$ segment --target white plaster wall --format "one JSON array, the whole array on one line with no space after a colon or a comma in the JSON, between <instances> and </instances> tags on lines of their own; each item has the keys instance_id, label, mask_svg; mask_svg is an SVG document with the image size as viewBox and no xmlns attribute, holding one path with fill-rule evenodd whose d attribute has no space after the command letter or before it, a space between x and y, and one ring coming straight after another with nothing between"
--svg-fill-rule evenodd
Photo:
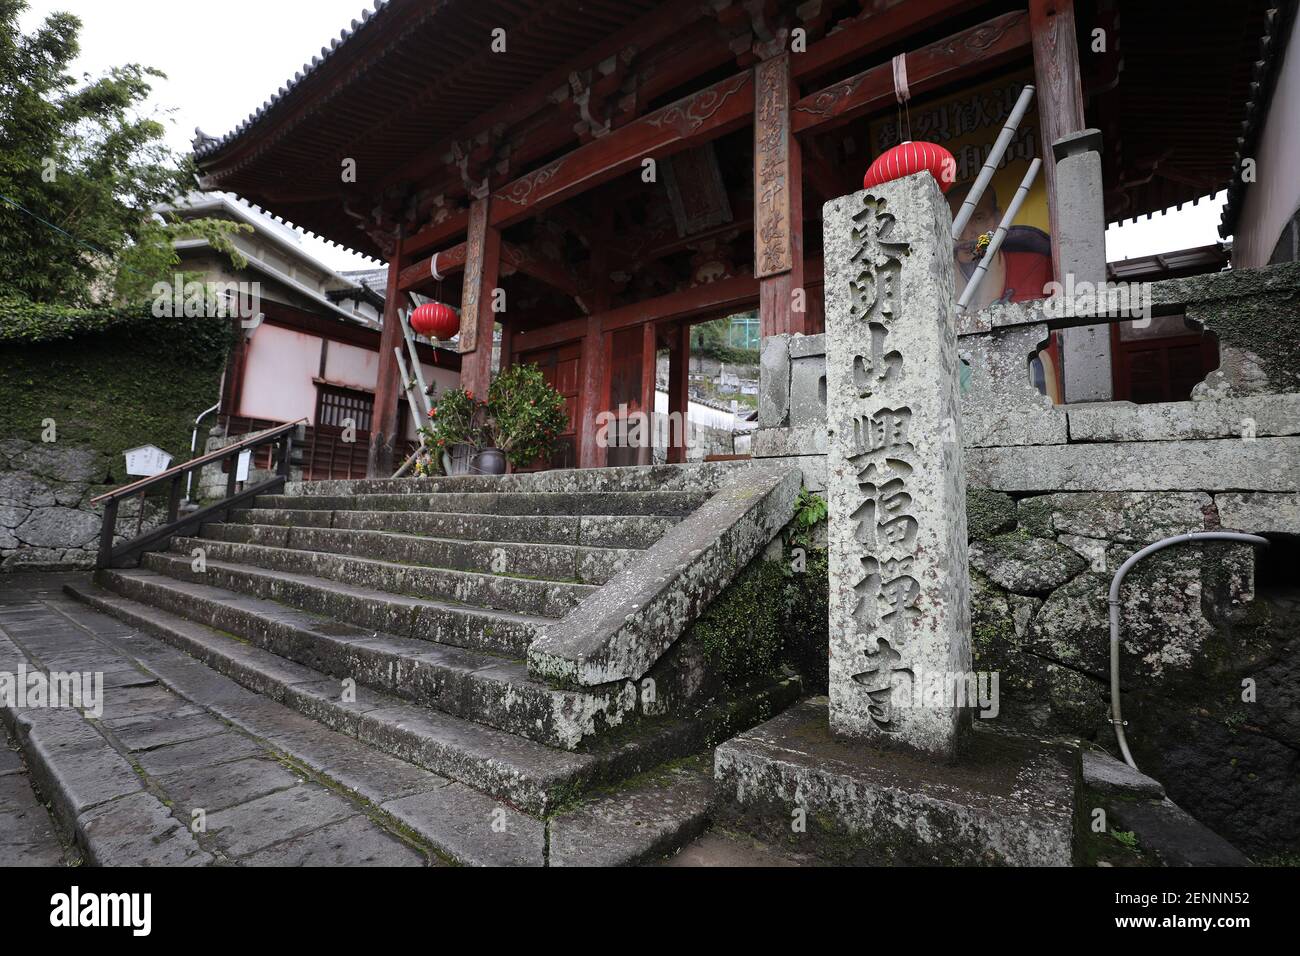
<instances>
[{"instance_id":1,"label":"white plaster wall","mask_svg":"<svg viewBox=\"0 0 1300 956\"><path fill-rule=\"evenodd\" d=\"M332 384L343 385L374 392L377 381L379 358L378 352L353 345L331 341L327 353L325 379Z\"/></svg>"},{"instance_id":2,"label":"white plaster wall","mask_svg":"<svg viewBox=\"0 0 1300 956\"><path fill-rule=\"evenodd\" d=\"M736 430L736 419L730 411L725 411L692 401L688 403L687 420L692 427L698 426L730 431ZM656 390L655 410L658 414L667 415L669 408L669 397L666 391Z\"/></svg>"},{"instance_id":3,"label":"white plaster wall","mask_svg":"<svg viewBox=\"0 0 1300 956\"><path fill-rule=\"evenodd\" d=\"M239 411L240 415L279 421L292 421L304 417L313 425L317 390L313 381L320 368L320 339L316 336L263 323L256 329L250 342Z\"/></svg>"},{"instance_id":4,"label":"white plaster wall","mask_svg":"<svg viewBox=\"0 0 1300 956\"><path fill-rule=\"evenodd\" d=\"M1256 151L1257 181L1248 187L1234 240L1233 260L1235 268L1257 268L1267 264L1285 225L1300 207L1300 177L1296 170L1296 157L1300 152L1300 17L1295 17L1287 48L1277 80L1267 119Z\"/></svg>"}]
</instances>

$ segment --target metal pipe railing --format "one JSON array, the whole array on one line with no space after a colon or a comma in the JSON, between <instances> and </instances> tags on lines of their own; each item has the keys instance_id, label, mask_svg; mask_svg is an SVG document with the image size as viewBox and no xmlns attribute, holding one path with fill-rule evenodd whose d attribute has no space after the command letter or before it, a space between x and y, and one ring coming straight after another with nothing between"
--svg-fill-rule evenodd
<instances>
[{"instance_id":1,"label":"metal pipe railing","mask_svg":"<svg viewBox=\"0 0 1300 956\"><path fill-rule=\"evenodd\" d=\"M1271 542L1262 536L1242 533L1217 531L1213 532L1193 532L1162 539L1141 549L1122 563L1112 580L1108 594L1110 637L1110 672L1111 720L1121 753L1126 763L1134 769L1138 769L1129 748L1122 715L1119 670L1120 616L1120 591L1125 576L1136 564L1150 554L1174 545L1203 541L1232 541L1267 547Z\"/></svg>"}]
</instances>

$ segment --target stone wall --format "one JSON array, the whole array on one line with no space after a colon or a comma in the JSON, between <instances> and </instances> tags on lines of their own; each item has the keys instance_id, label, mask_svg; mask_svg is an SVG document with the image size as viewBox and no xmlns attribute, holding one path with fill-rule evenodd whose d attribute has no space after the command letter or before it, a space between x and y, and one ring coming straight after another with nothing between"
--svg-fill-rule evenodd
<instances>
[{"instance_id":1,"label":"stone wall","mask_svg":"<svg viewBox=\"0 0 1300 956\"><path fill-rule=\"evenodd\" d=\"M1123 588L1121 670L1128 732L1139 766L1163 783L1174 800L1257 858L1300 852L1300 708L1296 699L1300 571L1291 543L1300 530L1300 268L1291 265L1156 283L1152 287L1157 313L1181 313L1219 334L1222 362L1187 402L1141 405L1122 402L1054 406L1028 382L1028 360L1062 322L1046 315L1040 303L1000 306L960 319L959 353L968 368L962 399L976 667L1000 672L1003 721L1033 733L1081 737L1115 750L1108 714L1109 637L1107 591L1119 564L1146 544L1182 532L1228 529L1276 536L1272 555L1236 544L1181 545L1151 556L1130 573ZM755 456L799 463L812 489L826 488L825 337L777 336L765 340ZM1268 570L1266 586L1255 586L1260 567ZM1256 701L1242 700L1245 680Z\"/></svg>"},{"instance_id":2,"label":"stone wall","mask_svg":"<svg viewBox=\"0 0 1300 956\"><path fill-rule=\"evenodd\" d=\"M231 331L224 320L158 319L146 310L71 310L32 305L18 313L0 312L0 569L87 567L93 563L103 510L90 506L90 498L128 481L122 451L143 444L157 444L181 461L187 458L193 417L215 402ZM138 502L127 501L119 508L119 528L134 532ZM145 528L152 510L147 506Z\"/></svg>"},{"instance_id":3,"label":"stone wall","mask_svg":"<svg viewBox=\"0 0 1300 956\"><path fill-rule=\"evenodd\" d=\"M0 441L0 567L6 570L28 567L86 566L93 562L101 521L100 515L89 503L89 499L102 491L106 466L100 454L86 447L35 443L18 439Z\"/></svg>"},{"instance_id":4,"label":"stone wall","mask_svg":"<svg viewBox=\"0 0 1300 956\"><path fill-rule=\"evenodd\" d=\"M84 446L9 439L0 442L0 571L91 568L95 563L104 508L90 504L91 499L112 487L104 481L110 467L106 455ZM139 499L130 499L119 507L119 528L133 530L139 514ZM156 523L157 507L146 501L143 528L148 529Z\"/></svg>"}]
</instances>

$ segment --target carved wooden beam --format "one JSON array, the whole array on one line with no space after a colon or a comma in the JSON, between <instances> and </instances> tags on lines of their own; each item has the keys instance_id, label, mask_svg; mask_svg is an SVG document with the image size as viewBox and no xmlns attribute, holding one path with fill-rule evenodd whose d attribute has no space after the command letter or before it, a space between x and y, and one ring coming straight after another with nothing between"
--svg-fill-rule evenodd
<instances>
[{"instance_id":1,"label":"carved wooden beam","mask_svg":"<svg viewBox=\"0 0 1300 956\"><path fill-rule=\"evenodd\" d=\"M753 107L753 77L747 72L720 82L632 122L494 191L492 224L500 229L521 220L640 166L645 158L661 159L694 144L721 136L748 123Z\"/></svg>"},{"instance_id":2,"label":"carved wooden beam","mask_svg":"<svg viewBox=\"0 0 1300 956\"><path fill-rule=\"evenodd\" d=\"M431 165L439 165L453 142L475 138L487 129L499 127L509 130L532 117L541 117L551 128L555 127L555 101L551 99L553 92L566 85L569 72L591 68L633 45L644 51L672 39L705 16L700 0L670 0L659 5L637 21L594 45L578 58L550 71L528 87L450 136L432 145L427 152L413 158L392 173L389 179L417 179L427 174ZM528 163L532 157L517 149L512 154L520 157L519 162ZM547 16L554 18L553 9Z\"/></svg>"},{"instance_id":3,"label":"carved wooden beam","mask_svg":"<svg viewBox=\"0 0 1300 956\"><path fill-rule=\"evenodd\" d=\"M1028 12L1015 10L908 54L908 79L913 95L944 86L1013 60L1028 56L1031 39ZM894 103L892 64L886 62L803 98L795 104L792 113L794 132L804 133L814 129L828 129Z\"/></svg>"}]
</instances>

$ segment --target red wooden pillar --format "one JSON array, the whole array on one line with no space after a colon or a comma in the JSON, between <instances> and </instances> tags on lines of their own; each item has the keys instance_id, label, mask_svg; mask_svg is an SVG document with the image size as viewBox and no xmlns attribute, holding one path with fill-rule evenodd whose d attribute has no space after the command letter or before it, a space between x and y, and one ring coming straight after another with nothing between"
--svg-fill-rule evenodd
<instances>
[{"instance_id":1,"label":"red wooden pillar","mask_svg":"<svg viewBox=\"0 0 1300 956\"><path fill-rule=\"evenodd\" d=\"M591 311L582 347L581 420L578 431L578 463L580 468L602 467L608 462L607 447L600 447L596 440L598 415L609 405L609 343L603 329L601 316L610 306L608 255L608 239L612 234L612 217L607 214L593 240L589 273L593 290L589 298Z\"/></svg>"},{"instance_id":2,"label":"red wooden pillar","mask_svg":"<svg viewBox=\"0 0 1300 956\"><path fill-rule=\"evenodd\" d=\"M495 291L498 287L500 263L501 239L499 230L489 224L490 196L473 201L469 215L459 340L459 350L462 355L461 386L473 393L476 398L485 399L491 382L493 337L496 315L493 308Z\"/></svg>"},{"instance_id":3,"label":"red wooden pillar","mask_svg":"<svg viewBox=\"0 0 1300 956\"><path fill-rule=\"evenodd\" d=\"M578 468L602 467L606 461L606 448L599 447L596 439L597 425L596 420L606 403L606 390L607 348L599 314L588 316L586 332L582 341L580 420L578 424Z\"/></svg>"},{"instance_id":4,"label":"red wooden pillar","mask_svg":"<svg viewBox=\"0 0 1300 956\"><path fill-rule=\"evenodd\" d=\"M218 416L232 416L238 414L241 402L249 349L249 333L243 328L240 318L236 316L231 319L234 338L234 344L228 356L225 374L225 383L222 390L221 405L218 411Z\"/></svg>"},{"instance_id":5,"label":"red wooden pillar","mask_svg":"<svg viewBox=\"0 0 1300 956\"><path fill-rule=\"evenodd\" d=\"M669 353L669 426L668 430L669 444L667 459L669 463L684 463L687 458L689 391L690 327L688 322L682 321L672 329Z\"/></svg>"},{"instance_id":6,"label":"red wooden pillar","mask_svg":"<svg viewBox=\"0 0 1300 956\"><path fill-rule=\"evenodd\" d=\"M1073 0L1029 0L1029 9L1043 167L1048 198L1054 277L1061 279L1058 241L1056 175L1053 144L1057 139L1085 128L1083 99Z\"/></svg>"},{"instance_id":7,"label":"red wooden pillar","mask_svg":"<svg viewBox=\"0 0 1300 956\"><path fill-rule=\"evenodd\" d=\"M399 276L403 263L403 229L399 225L388 270L384 315L379 347L379 359L367 461L367 477L390 477L395 470L394 457L395 437L398 433L398 397L400 389L400 374L394 349L403 342L400 319L398 314L404 295L399 288Z\"/></svg>"},{"instance_id":8,"label":"red wooden pillar","mask_svg":"<svg viewBox=\"0 0 1300 956\"><path fill-rule=\"evenodd\" d=\"M791 133L790 106L794 89L790 74L790 55L786 53L760 63L755 69L754 230L754 274L760 281L760 326L762 336L806 331L806 296L802 293L804 281L802 186L802 165L799 143Z\"/></svg>"},{"instance_id":9,"label":"red wooden pillar","mask_svg":"<svg viewBox=\"0 0 1300 956\"><path fill-rule=\"evenodd\" d=\"M657 373L657 329L654 322L645 322L642 327L642 363L640 401L642 412L646 415L642 436L642 444L638 451L638 463L644 465L653 464L653 445L655 434L656 381Z\"/></svg>"}]
</instances>

